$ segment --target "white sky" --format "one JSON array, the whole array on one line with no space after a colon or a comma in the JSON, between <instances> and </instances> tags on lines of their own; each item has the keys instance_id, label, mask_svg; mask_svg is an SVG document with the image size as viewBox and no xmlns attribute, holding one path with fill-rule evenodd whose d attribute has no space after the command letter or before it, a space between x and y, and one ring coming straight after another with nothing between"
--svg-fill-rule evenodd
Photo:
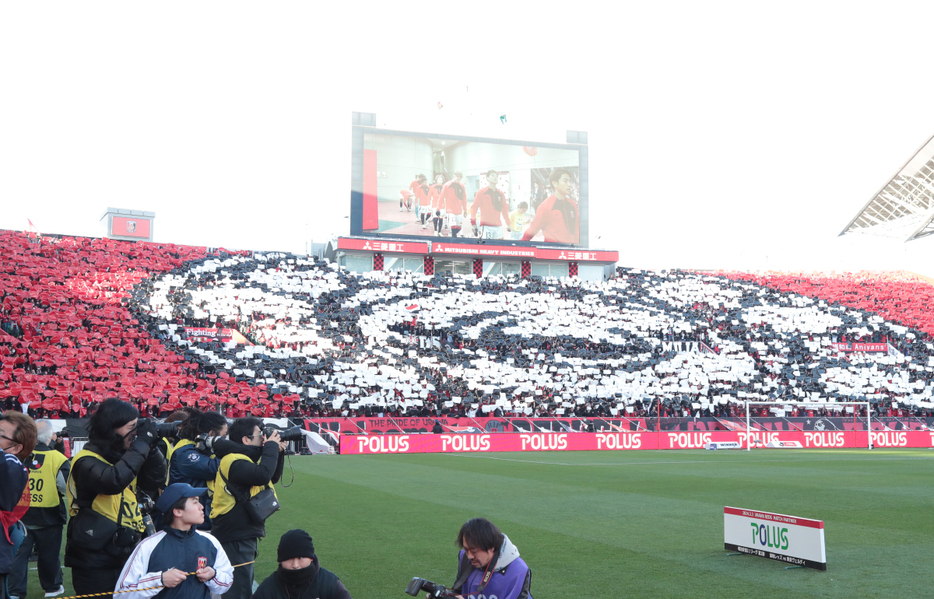
<instances>
[{"instance_id":1,"label":"white sky","mask_svg":"<svg viewBox=\"0 0 934 599\"><path fill-rule=\"evenodd\" d=\"M821 269L907 268L933 275L928 240L907 244L836 237L852 217L934 132L934 79L927 68L934 3L782 2L638 2L607 9L608 2L434 2L5 2L0 5L0 228L23 230L29 217L42 232L101 236L100 217L108 206L156 212L155 241L236 248L302 251L306 242L348 233L351 111L376 112L379 127L564 143L567 129L589 131L591 246L620 250L620 264L640 267Z\"/></svg>"}]
</instances>

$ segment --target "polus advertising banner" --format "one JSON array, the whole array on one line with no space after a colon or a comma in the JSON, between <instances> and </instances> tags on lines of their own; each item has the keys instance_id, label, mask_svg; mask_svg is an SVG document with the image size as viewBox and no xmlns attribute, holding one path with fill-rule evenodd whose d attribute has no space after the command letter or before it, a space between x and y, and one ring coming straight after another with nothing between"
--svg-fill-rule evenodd
<instances>
[{"instance_id":1,"label":"polus advertising banner","mask_svg":"<svg viewBox=\"0 0 934 599\"><path fill-rule=\"evenodd\" d=\"M339 437L341 454L447 453L455 452L589 451L626 450L705 449L709 443L738 443L740 448L746 449L748 440L754 448L765 448L766 444L797 443L804 449L847 448L867 448L866 433L858 431L834 431L830 432L756 432L748 435L744 432L681 432L527 433L362 434L344 434ZM934 447L934 432L897 431L872 433L873 447Z\"/></svg>"},{"instance_id":2,"label":"polus advertising banner","mask_svg":"<svg viewBox=\"0 0 934 599\"><path fill-rule=\"evenodd\" d=\"M725 549L785 562L793 565L825 570L827 566L823 521L742 508L724 507L724 543Z\"/></svg>"}]
</instances>

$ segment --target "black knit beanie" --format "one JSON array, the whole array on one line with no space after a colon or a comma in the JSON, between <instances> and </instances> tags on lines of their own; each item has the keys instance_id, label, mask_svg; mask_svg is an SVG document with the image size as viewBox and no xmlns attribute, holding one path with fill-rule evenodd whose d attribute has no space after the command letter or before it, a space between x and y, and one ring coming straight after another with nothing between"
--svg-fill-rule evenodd
<instances>
[{"instance_id":1,"label":"black knit beanie","mask_svg":"<svg viewBox=\"0 0 934 599\"><path fill-rule=\"evenodd\" d=\"M300 558L304 557L311 558L315 558L315 551L312 538L305 531L298 529L294 529L285 533L281 538L278 547L278 562L282 562L294 558Z\"/></svg>"}]
</instances>

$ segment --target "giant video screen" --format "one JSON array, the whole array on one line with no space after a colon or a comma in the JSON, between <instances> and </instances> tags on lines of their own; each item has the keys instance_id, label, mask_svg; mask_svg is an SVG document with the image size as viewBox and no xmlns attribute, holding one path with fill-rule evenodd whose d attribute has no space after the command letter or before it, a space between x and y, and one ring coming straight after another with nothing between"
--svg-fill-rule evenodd
<instances>
[{"instance_id":1,"label":"giant video screen","mask_svg":"<svg viewBox=\"0 0 934 599\"><path fill-rule=\"evenodd\" d=\"M587 244L586 146L568 145L422 134L354 127L354 174L351 217L351 234L442 238L491 242L524 242L579 246Z\"/></svg>"}]
</instances>

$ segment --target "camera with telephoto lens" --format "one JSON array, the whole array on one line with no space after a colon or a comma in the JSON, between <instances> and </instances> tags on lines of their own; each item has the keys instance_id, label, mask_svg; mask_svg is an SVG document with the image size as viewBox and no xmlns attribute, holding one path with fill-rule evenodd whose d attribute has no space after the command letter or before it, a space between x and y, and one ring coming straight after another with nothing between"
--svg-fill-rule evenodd
<instances>
[{"instance_id":1,"label":"camera with telephoto lens","mask_svg":"<svg viewBox=\"0 0 934 599\"><path fill-rule=\"evenodd\" d=\"M227 438L223 436L212 436L207 433L198 436L195 447L198 452L209 456L214 454L214 446L218 441Z\"/></svg>"},{"instance_id":2,"label":"camera with telephoto lens","mask_svg":"<svg viewBox=\"0 0 934 599\"><path fill-rule=\"evenodd\" d=\"M411 596L417 596L420 591L425 591L431 597L437 598L444 597L456 597L460 594L455 591L448 589L442 585L437 584L425 579L414 576L404 591Z\"/></svg>"},{"instance_id":3,"label":"camera with telephoto lens","mask_svg":"<svg viewBox=\"0 0 934 599\"><path fill-rule=\"evenodd\" d=\"M144 537L152 536L156 532L154 524L150 513L155 509L155 502L145 493L141 491L137 494L138 505L142 518L145 530Z\"/></svg>"},{"instance_id":4,"label":"camera with telephoto lens","mask_svg":"<svg viewBox=\"0 0 934 599\"><path fill-rule=\"evenodd\" d=\"M151 421L155 423L156 433L160 438L173 437L178 436L180 422L168 422L160 423L148 418L140 418L137 425L137 429L141 427L144 424Z\"/></svg>"},{"instance_id":5,"label":"camera with telephoto lens","mask_svg":"<svg viewBox=\"0 0 934 599\"><path fill-rule=\"evenodd\" d=\"M278 432L281 440L286 442L293 441L300 441L302 438L302 429L298 426L294 426L290 428L281 430L273 427L267 427L263 429L263 433L267 438L274 432Z\"/></svg>"}]
</instances>

